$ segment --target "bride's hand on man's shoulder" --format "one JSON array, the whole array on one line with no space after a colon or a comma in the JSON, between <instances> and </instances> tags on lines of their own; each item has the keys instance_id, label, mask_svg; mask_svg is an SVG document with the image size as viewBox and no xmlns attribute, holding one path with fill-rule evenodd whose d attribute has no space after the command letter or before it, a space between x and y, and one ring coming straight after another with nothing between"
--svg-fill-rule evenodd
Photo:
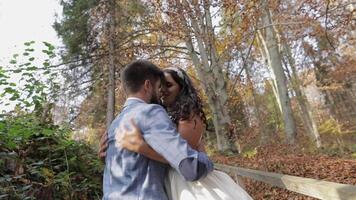
<instances>
[{"instance_id":1,"label":"bride's hand on man's shoulder","mask_svg":"<svg viewBox=\"0 0 356 200\"><path fill-rule=\"evenodd\" d=\"M146 144L146 143L143 138L141 131L134 121L132 119L131 122L131 128L129 129L125 127L122 127L115 130L115 136L117 145L122 148L135 152L140 153Z\"/></svg>"}]
</instances>

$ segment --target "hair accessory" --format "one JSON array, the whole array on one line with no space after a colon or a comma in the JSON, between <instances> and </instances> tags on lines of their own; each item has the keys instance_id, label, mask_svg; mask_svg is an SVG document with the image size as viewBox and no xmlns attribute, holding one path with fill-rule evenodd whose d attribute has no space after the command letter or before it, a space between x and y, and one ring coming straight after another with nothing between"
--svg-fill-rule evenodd
<instances>
[{"instance_id":1,"label":"hair accessory","mask_svg":"<svg viewBox=\"0 0 356 200\"><path fill-rule=\"evenodd\" d=\"M168 67L170 68L165 68L171 70L177 73L178 77L182 79L185 84L185 85L189 86L187 85L191 85L191 82L188 76L183 69L175 67Z\"/></svg>"},{"instance_id":2,"label":"hair accessory","mask_svg":"<svg viewBox=\"0 0 356 200\"><path fill-rule=\"evenodd\" d=\"M174 67L168 67L170 68L165 68L176 72L179 77L183 80L185 80L184 74L183 73L181 69Z\"/></svg>"}]
</instances>

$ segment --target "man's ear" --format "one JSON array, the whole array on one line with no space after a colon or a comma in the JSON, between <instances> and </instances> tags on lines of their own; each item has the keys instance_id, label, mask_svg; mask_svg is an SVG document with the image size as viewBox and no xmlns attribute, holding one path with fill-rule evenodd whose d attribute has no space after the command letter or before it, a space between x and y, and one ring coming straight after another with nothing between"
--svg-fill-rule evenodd
<instances>
[{"instance_id":1,"label":"man's ear","mask_svg":"<svg viewBox=\"0 0 356 200\"><path fill-rule=\"evenodd\" d=\"M144 85L144 90L147 91L152 87L150 80L145 80Z\"/></svg>"}]
</instances>

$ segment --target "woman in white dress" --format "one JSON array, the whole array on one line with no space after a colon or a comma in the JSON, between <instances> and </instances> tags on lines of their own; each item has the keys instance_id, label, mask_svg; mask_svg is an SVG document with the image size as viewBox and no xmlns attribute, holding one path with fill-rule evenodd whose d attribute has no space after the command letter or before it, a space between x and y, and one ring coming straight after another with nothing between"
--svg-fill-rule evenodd
<instances>
[{"instance_id":1,"label":"woman in white dress","mask_svg":"<svg viewBox=\"0 0 356 200\"><path fill-rule=\"evenodd\" d=\"M205 129L206 120L201 101L188 75L181 68L166 68L164 72L166 80L162 88L162 103L165 107L173 122L177 125L178 131L185 140L189 143L191 147L199 151L203 151L204 149L201 139ZM174 200L248 200L252 199L245 190L244 190L237 184L225 173L215 170L207 175L206 177L194 182L185 181L183 177L178 172L171 168L165 183L166 188L169 199ZM141 154L158 161L167 163L164 158L154 151L144 140L139 129L136 128L121 135L120 143L122 147Z\"/></svg>"}]
</instances>

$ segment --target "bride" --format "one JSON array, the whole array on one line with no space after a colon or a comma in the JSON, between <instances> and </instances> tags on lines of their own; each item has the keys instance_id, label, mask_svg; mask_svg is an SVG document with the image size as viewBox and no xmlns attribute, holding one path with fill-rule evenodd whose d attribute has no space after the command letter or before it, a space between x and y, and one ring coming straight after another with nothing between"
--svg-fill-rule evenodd
<instances>
[{"instance_id":1,"label":"bride","mask_svg":"<svg viewBox=\"0 0 356 200\"><path fill-rule=\"evenodd\" d=\"M161 90L161 98L162 102L173 122L177 125L178 131L185 140L189 143L191 147L199 151L205 151L201 139L205 129L206 120L201 101L187 74L181 68L166 68L164 72L166 80ZM172 200L248 200L252 199L247 192L234 182L232 178L225 173L215 170L207 175L206 177L194 182L185 181L183 177L178 172L171 168L165 181L165 185L168 197ZM121 134L120 143L121 147L138 153L146 156L154 160L167 163L164 158L154 151L144 140L138 127Z\"/></svg>"}]
</instances>

